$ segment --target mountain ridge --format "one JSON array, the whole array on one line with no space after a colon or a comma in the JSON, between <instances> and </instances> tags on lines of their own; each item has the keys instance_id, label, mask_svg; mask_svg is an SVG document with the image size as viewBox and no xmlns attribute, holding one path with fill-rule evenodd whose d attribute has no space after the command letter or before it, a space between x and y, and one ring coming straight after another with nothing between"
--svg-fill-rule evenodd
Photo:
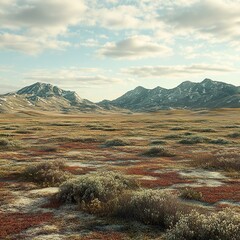
<instances>
[{"instance_id":1,"label":"mountain ridge","mask_svg":"<svg viewBox=\"0 0 240 240\"><path fill-rule=\"evenodd\" d=\"M141 86L139 86L132 90L127 92L115 100L109 101L100 102L99 105L105 107L110 105L121 108L128 109L132 111L155 111L163 109L180 108L196 109L203 108L225 108L232 107L236 108L240 107L240 87L229 84L222 82L214 81L210 79L206 78L202 82L198 83L187 81L183 82L177 86L171 89L168 89L160 87L156 87L152 89L148 89Z\"/></svg>"},{"instance_id":2,"label":"mountain ridge","mask_svg":"<svg viewBox=\"0 0 240 240\"><path fill-rule=\"evenodd\" d=\"M114 100L104 100L98 103L94 103L86 99L81 98L75 91L64 90L48 83L37 82L29 86L24 87L15 92L0 95L0 112L9 112L25 110L32 110L53 111L67 113L76 112L104 112L109 111L114 112L125 111L140 112L157 111L163 109L195 109L230 108L240 108L240 87L222 82L214 81L210 79L205 79L199 83L188 81L183 82L174 88L168 89L158 86L152 89L148 89L141 86L136 87L135 89L131 90Z\"/></svg>"}]
</instances>

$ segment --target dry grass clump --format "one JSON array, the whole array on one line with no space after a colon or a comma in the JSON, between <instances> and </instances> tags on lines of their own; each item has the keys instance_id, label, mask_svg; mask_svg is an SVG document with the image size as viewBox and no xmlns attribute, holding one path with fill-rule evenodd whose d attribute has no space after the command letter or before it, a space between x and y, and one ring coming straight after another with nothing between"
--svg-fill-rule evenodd
<instances>
[{"instance_id":1,"label":"dry grass clump","mask_svg":"<svg viewBox=\"0 0 240 240\"><path fill-rule=\"evenodd\" d=\"M168 149L164 147L154 147L152 148L151 148L141 154L141 155L149 157L171 157L176 155Z\"/></svg>"},{"instance_id":2,"label":"dry grass clump","mask_svg":"<svg viewBox=\"0 0 240 240\"><path fill-rule=\"evenodd\" d=\"M222 138L217 138L219 139L214 139L209 141L209 143L214 144L218 144L223 145L228 144L231 142L227 140Z\"/></svg>"},{"instance_id":3,"label":"dry grass clump","mask_svg":"<svg viewBox=\"0 0 240 240\"><path fill-rule=\"evenodd\" d=\"M199 166L206 169L213 169L229 171L240 171L240 162L239 160L240 156L240 152L236 150L235 151L233 150L229 151L223 150L218 153L214 155L215 154L207 153L203 154L194 156L194 160L193 164L199 167Z\"/></svg>"},{"instance_id":4,"label":"dry grass clump","mask_svg":"<svg viewBox=\"0 0 240 240\"><path fill-rule=\"evenodd\" d=\"M233 132L235 133L228 134L227 137L234 138L240 138L240 132Z\"/></svg>"},{"instance_id":5,"label":"dry grass clump","mask_svg":"<svg viewBox=\"0 0 240 240\"><path fill-rule=\"evenodd\" d=\"M22 134L31 134L34 132L32 130L22 129L18 130L16 130L15 133Z\"/></svg>"},{"instance_id":6,"label":"dry grass clump","mask_svg":"<svg viewBox=\"0 0 240 240\"><path fill-rule=\"evenodd\" d=\"M209 139L205 137L201 136L193 136L191 137L190 137L180 140L179 143L184 144L192 144L205 143L209 141Z\"/></svg>"},{"instance_id":7,"label":"dry grass clump","mask_svg":"<svg viewBox=\"0 0 240 240\"><path fill-rule=\"evenodd\" d=\"M180 193L180 197L184 199L191 200L201 201L203 197L201 192L198 191L194 189L190 188L185 188L181 190Z\"/></svg>"},{"instance_id":8,"label":"dry grass clump","mask_svg":"<svg viewBox=\"0 0 240 240\"><path fill-rule=\"evenodd\" d=\"M19 141L4 139L6 138L0 138L0 150L5 150L18 148L20 147L20 143Z\"/></svg>"},{"instance_id":9,"label":"dry grass clump","mask_svg":"<svg viewBox=\"0 0 240 240\"><path fill-rule=\"evenodd\" d=\"M64 162L60 161L50 161L52 162L47 162L35 164L26 167L26 169L20 175L26 180L31 181L40 185L44 187L54 186L58 186L65 181L70 178L70 174L65 171L64 170L65 166Z\"/></svg>"},{"instance_id":10,"label":"dry grass clump","mask_svg":"<svg viewBox=\"0 0 240 240\"><path fill-rule=\"evenodd\" d=\"M207 240L205 239L214 240L238 240L240 235L240 214L232 209L225 209L219 212L214 212L208 215L200 213L194 210L190 213L182 216L178 222L169 230L165 236L165 240Z\"/></svg>"},{"instance_id":11,"label":"dry grass clump","mask_svg":"<svg viewBox=\"0 0 240 240\"><path fill-rule=\"evenodd\" d=\"M117 199L124 191L129 190L134 190L140 188L137 182L131 178L127 176L125 176L121 173L115 172L104 172L90 173L79 177L75 179L71 179L60 186L60 191L59 196L62 201L67 202L78 203L80 208L81 209L91 213L102 213L107 215L111 213L112 210L108 209L109 207L113 208Z\"/></svg>"},{"instance_id":12,"label":"dry grass clump","mask_svg":"<svg viewBox=\"0 0 240 240\"><path fill-rule=\"evenodd\" d=\"M151 143L151 145L161 145L166 144L166 141L160 140L152 140Z\"/></svg>"},{"instance_id":13,"label":"dry grass clump","mask_svg":"<svg viewBox=\"0 0 240 240\"><path fill-rule=\"evenodd\" d=\"M216 130L212 128L200 128L198 129L192 129L193 131L200 132L204 132L209 133L216 132Z\"/></svg>"},{"instance_id":14,"label":"dry grass clump","mask_svg":"<svg viewBox=\"0 0 240 240\"><path fill-rule=\"evenodd\" d=\"M120 146L126 146L131 144L127 141L122 139L116 138L118 139L115 139L107 140L104 145L107 147Z\"/></svg>"}]
</instances>

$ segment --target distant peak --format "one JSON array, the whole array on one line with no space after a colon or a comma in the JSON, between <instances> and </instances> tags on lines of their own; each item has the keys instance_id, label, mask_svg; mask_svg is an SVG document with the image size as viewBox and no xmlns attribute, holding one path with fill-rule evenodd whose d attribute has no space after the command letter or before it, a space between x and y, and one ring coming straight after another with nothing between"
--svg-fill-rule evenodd
<instances>
[{"instance_id":1,"label":"distant peak","mask_svg":"<svg viewBox=\"0 0 240 240\"><path fill-rule=\"evenodd\" d=\"M136 87L134 90L138 90L137 91L141 90L145 90L147 89L141 86Z\"/></svg>"},{"instance_id":2,"label":"distant peak","mask_svg":"<svg viewBox=\"0 0 240 240\"><path fill-rule=\"evenodd\" d=\"M210 79L207 78L203 80L202 83L213 83L214 81Z\"/></svg>"}]
</instances>

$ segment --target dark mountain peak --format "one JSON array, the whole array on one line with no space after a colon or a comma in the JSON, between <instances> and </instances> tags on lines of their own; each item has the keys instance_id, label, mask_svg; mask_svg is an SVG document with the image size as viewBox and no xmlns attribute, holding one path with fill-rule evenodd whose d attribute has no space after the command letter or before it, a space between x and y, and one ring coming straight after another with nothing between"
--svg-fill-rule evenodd
<instances>
[{"instance_id":1,"label":"dark mountain peak","mask_svg":"<svg viewBox=\"0 0 240 240\"><path fill-rule=\"evenodd\" d=\"M136 87L133 91L142 91L147 90L147 89L141 86Z\"/></svg>"},{"instance_id":2,"label":"dark mountain peak","mask_svg":"<svg viewBox=\"0 0 240 240\"><path fill-rule=\"evenodd\" d=\"M150 90L142 87L138 87L133 90L128 92L122 96L117 99L109 102L117 107L121 107L135 111L148 111L161 109L178 108L187 108L191 109L204 108L212 108L235 107L240 107L240 92L239 88L233 85L222 82L213 81L213 80L207 78L199 83L187 81L183 82L175 88L171 89L166 89L159 87Z\"/></svg>"},{"instance_id":3,"label":"dark mountain peak","mask_svg":"<svg viewBox=\"0 0 240 240\"><path fill-rule=\"evenodd\" d=\"M200 83L214 83L214 81L208 78L206 78Z\"/></svg>"},{"instance_id":4,"label":"dark mountain peak","mask_svg":"<svg viewBox=\"0 0 240 240\"><path fill-rule=\"evenodd\" d=\"M29 86L23 88L18 91L17 92L18 95L30 95L32 99L35 98L39 97L43 98L56 97L63 97L68 100L76 102L81 100L81 99L76 92L72 91L67 91L63 90L56 86L51 85L53 84L37 82Z\"/></svg>"},{"instance_id":5,"label":"dark mountain peak","mask_svg":"<svg viewBox=\"0 0 240 240\"><path fill-rule=\"evenodd\" d=\"M183 82L179 85L175 88L178 88L185 89L190 88L196 85L196 83L189 81L185 81Z\"/></svg>"}]
</instances>

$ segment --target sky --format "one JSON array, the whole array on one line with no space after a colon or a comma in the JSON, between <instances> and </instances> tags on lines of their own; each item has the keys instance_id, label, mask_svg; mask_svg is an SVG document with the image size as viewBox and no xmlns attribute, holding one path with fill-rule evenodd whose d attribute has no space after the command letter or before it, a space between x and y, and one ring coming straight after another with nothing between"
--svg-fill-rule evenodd
<instances>
[{"instance_id":1,"label":"sky","mask_svg":"<svg viewBox=\"0 0 240 240\"><path fill-rule=\"evenodd\" d=\"M113 99L138 86L149 88L161 87L172 88L184 81L199 82L206 78L217 81L221 81L240 86L240 0L113 0L0 0L0 93L15 91L25 86L38 82L50 83L66 90L74 90L82 97L95 102L105 99Z\"/></svg>"}]
</instances>

